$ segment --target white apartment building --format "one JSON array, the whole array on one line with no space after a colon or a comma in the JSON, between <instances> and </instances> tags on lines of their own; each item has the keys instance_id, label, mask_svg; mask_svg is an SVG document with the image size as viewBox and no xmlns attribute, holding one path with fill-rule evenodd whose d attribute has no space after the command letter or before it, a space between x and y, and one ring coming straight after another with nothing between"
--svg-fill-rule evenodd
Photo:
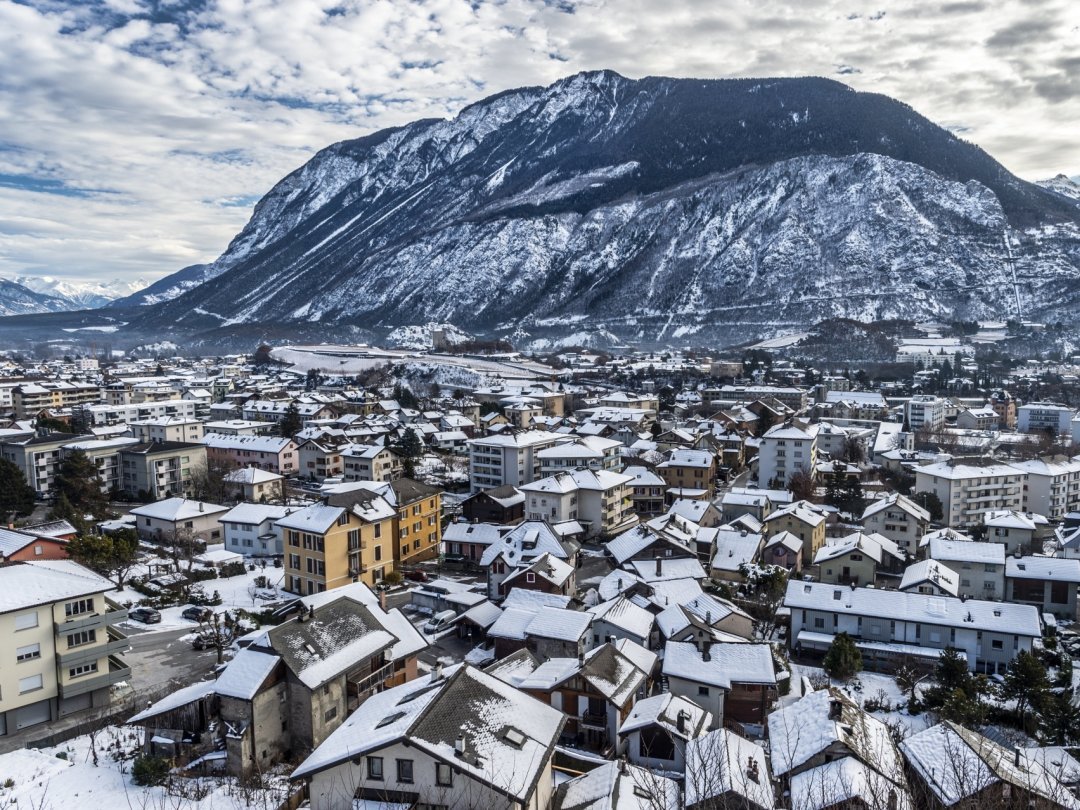
<instances>
[{"instance_id":1,"label":"white apartment building","mask_svg":"<svg viewBox=\"0 0 1080 810\"><path fill-rule=\"evenodd\" d=\"M925 427L932 430L936 430L944 426L946 414L946 400L930 395L914 395L905 405L905 417L911 430L915 431Z\"/></svg>"},{"instance_id":2,"label":"white apartment building","mask_svg":"<svg viewBox=\"0 0 1080 810\"><path fill-rule=\"evenodd\" d=\"M1022 510L1042 515L1052 520L1062 519L1067 512L1080 510L1080 461L1062 459L1058 460L1037 459L1009 464L1014 468L1026 475L1026 479L1023 488L1023 499Z\"/></svg>"},{"instance_id":3,"label":"white apartment building","mask_svg":"<svg viewBox=\"0 0 1080 810\"><path fill-rule=\"evenodd\" d=\"M1017 431L1028 433L1045 432L1051 432L1055 435L1069 435L1073 413L1069 407L1055 403L1035 402L1020 406L1017 410Z\"/></svg>"},{"instance_id":4,"label":"white apartment building","mask_svg":"<svg viewBox=\"0 0 1080 810\"><path fill-rule=\"evenodd\" d=\"M871 501L864 511L861 522L867 532L880 534L893 541L904 552L912 555L916 552L919 540L929 529L930 517L928 512L909 498L899 493L895 493L886 497Z\"/></svg>"},{"instance_id":5,"label":"white apartment building","mask_svg":"<svg viewBox=\"0 0 1080 810\"><path fill-rule=\"evenodd\" d=\"M120 455L121 451L139 443L137 439L122 437L106 439L95 439L76 441L64 446L61 451L61 461L76 451L82 451L96 467L101 481L101 491L106 494L123 489L123 482Z\"/></svg>"},{"instance_id":6,"label":"white apartment building","mask_svg":"<svg viewBox=\"0 0 1080 810\"><path fill-rule=\"evenodd\" d=\"M959 576L958 596L966 598L997 600L1005 597L1005 577L1006 545L995 542L977 542L939 537L931 538L928 548L928 558L944 563Z\"/></svg>"},{"instance_id":7,"label":"white apartment building","mask_svg":"<svg viewBox=\"0 0 1080 810\"><path fill-rule=\"evenodd\" d=\"M941 502L944 522L949 526L973 526L982 524L984 511L1005 509L1022 512L1024 483L1027 474L1010 465L996 462L988 457L956 459L915 468L916 481L914 491L935 493Z\"/></svg>"},{"instance_id":8,"label":"white apartment building","mask_svg":"<svg viewBox=\"0 0 1080 810\"><path fill-rule=\"evenodd\" d=\"M812 474L817 464L817 439L819 424L812 424L802 427L794 423L789 425L777 425L770 429L761 437L758 454L758 483L765 488L771 486L770 482L777 484L779 488L783 488L793 473L800 470Z\"/></svg>"},{"instance_id":9,"label":"white apartment building","mask_svg":"<svg viewBox=\"0 0 1080 810\"><path fill-rule=\"evenodd\" d=\"M81 710L108 705L111 685L131 679L131 670L119 656L128 646L128 639L114 627L127 618L127 611L107 599L106 594L115 590L114 583L67 559L7 564L0 571L0 737L31 726L55 720Z\"/></svg>"},{"instance_id":10,"label":"white apartment building","mask_svg":"<svg viewBox=\"0 0 1080 810\"><path fill-rule=\"evenodd\" d=\"M137 404L112 404L90 405L86 409L95 426L110 425L171 417L189 419L196 419L196 402L174 399L155 402L144 402Z\"/></svg>"},{"instance_id":11,"label":"white apartment building","mask_svg":"<svg viewBox=\"0 0 1080 810\"><path fill-rule=\"evenodd\" d=\"M615 440L599 436L584 436L582 437L564 437L564 441L538 451L536 455L540 462L540 474L546 476L560 472L586 468L594 470L603 469L615 471L619 468L621 443Z\"/></svg>"},{"instance_id":12,"label":"white apartment building","mask_svg":"<svg viewBox=\"0 0 1080 810\"><path fill-rule=\"evenodd\" d=\"M508 485L517 487L536 480L542 476L538 452L566 439L564 435L540 430L509 431L469 440L470 491L474 493L487 489Z\"/></svg>"},{"instance_id":13,"label":"white apartment building","mask_svg":"<svg viewBox=\"0 0 1080 810\"><path fill-rule=\"evenodd\" d=\"M587 538L616 533L636 522L631 493L632 476L605 470L578 470L573 472L561 473L518 487L526 495L525 517L526 521L545 521L552 524L576 519L584 527Z\"/></svg>"},{"instance_id":14,"label":"white apartment building","mask_svg":"<svg viewBox=\"0 0 1080 810\"><path fill-rule=\"evenodd\" d=\"M61 433L52 433L45 435L37 435L27 438L11 440L0 443L0 457L13 463L18 466L39 498L49 497L52 493L53 481L63 460L62 447L77 441L89 441L94 439L93 435L77 436Z\"/></svg>"},{"instance_id":15,"label":"white apartment building","mask_svg":"<svg viewBox=\"0 0 1080 810\"><path fill-rule=\"evenodd\" d=\"M137 439L142 442L177 442L196 443L201 441L204 436L204 424L193 417L175 416L164 416L150 419L132 421L129 426Z\"/></svg>"}]
</instances>

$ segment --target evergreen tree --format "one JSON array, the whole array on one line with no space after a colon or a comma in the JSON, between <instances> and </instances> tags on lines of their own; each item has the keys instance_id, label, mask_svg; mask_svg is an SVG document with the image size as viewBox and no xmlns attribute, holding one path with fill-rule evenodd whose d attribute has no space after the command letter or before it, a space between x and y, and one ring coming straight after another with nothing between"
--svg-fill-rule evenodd
<instances>
[{"instance_id":1,"label":"evergreen tree","mask_svg":"<svg viewBox=\"0 0 1080 810\"><path fill-rule=\"evenodd\" d=\"M288 407L278 425L278 432L281 437L291 438L303 428L302 421L297 403L293 402Z\"/></svg>"},{"instance_id":2,"label":"evergreen tree","mask_svg":"<svg viewBox=\"0 0 1080 810\"><path fill-rule=\"evenodd\" d=\"M1067 692L1051 693L1044 702L1041 713L1039 729L1043 742L1050 745L1067 746L1080 743L1080 708L1073 704L1070 694Z\"/></svg>"},{"instance_id":3,"label":"evergreen tree","mask_svg":"<svg viewBox=\"0 0 1080 810\"><path fill-rule=\"evenodd\" d=\"M35 491L26 481L25 477L17 465L5 459L0 459L0 519L6 525L12 514L21 517L29 516L33 511L35 503Z\"/></svg>"},{"instance_id":4,"label":"evergreen tree","mask_svg":"<svg viewBox=\"0 0 1080 810\"><path fill-rule=\"evenodd\" d=\"M866 502L862 486L857 477L853 476L845 476L845 480L841 495L842 501L842 509L859 519L866 507Z\"/></svg>"},{"instance_id":5,"label":"evergreen tree","mask_svg":"<svg viewBox=\"0 0 1080 810\"><path fill-rule=\"evenodd\" d=\"M423 445L417 432L407 427L403 430L398 442L391 448L402 458L403 470L402 475L406 478L415 478L415 463L423 455Z\"/></svg>"},{"instance_id":6,"label":"evergreen tree","mask_svg":"<svg viewBox=\"0 0 1080 810\"><path fill-rule=\"evenodd\" d=\"M59 498L66 499L67 505L82 522L84 515L89 515L96 520L102 519L108 514L109 508L108 499L102 491L103 483L95 463L81 450L74 450L68 454L62 463L53 483L53 488Z\"/></svg>"},{"instance_id":7,"label":"evergreen tree","mask_svg":"<svg viewBox=\"0 0 1080 810\"><path fill-rule=\"evenodd\" d=\"M939 686L944 689L950 691L957 689L968 689L971 681L971 675L968 669L966 661L956 648L946 648L939 657L935 672L935 677Z\"/></svg>"},{"instance_id":8,"label":"evergreen tree","mask_svg":"<svg viewBox=\"0 0 1080 810\"><path fill-rule=\"evenodd\" d=\"M823 660L823 668L830 677L841 680L847 680L862 670L862 661L861 654L854 642L845 631L835 636Z\"/></svg>"},{"instance_id":9,"label":"evergreen tree","mask_svg":"<svg viewBox=\"0 0 1080 810\"><path fill-rule=\"evenodd\" d=\"M935 522L943 520L943 504L935 492L923 491L915 493L911 497L914 502L921 506L929 512L931 521Z\"/></svg>"},{"instance_id":10,"label":"evergreen tree","mask_svg":"<svg viewBox=\"0 0 1080 810\"><path fill-rule=\"evenodd\" d=\"M1009 665L1005 675L1002 690L1003 697L1015 700L1022 729L1026 727L1027 712L1028 708L1040 709L1048 694L1050 686L1045 666L1036 654L1021 650Z\"/></svg>"}]
</instances>

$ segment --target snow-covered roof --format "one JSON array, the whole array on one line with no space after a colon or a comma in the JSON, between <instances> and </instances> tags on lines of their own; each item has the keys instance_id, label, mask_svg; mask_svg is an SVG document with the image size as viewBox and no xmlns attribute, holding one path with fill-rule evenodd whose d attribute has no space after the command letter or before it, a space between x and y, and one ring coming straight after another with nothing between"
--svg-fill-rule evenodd
<instances>
[{"instance_id":1,"label":"snow-covered roof","mask_svg":"<svg viewBox=\"0 0 1080 810\"><path fill-rule=\"evenodd\" d=\"M836 807L859 806L873 807L887 802L889 807L899 810L910 810L913 806L911 798L904 785L887 779L870 766L853 757L843 757L794 775L790 780L791 805L802 810L831 810Z\"/></svg>"},{"instance_id":2,"label":"snow-covered roof","mask_svg":"<svg viewBox=\"0 0 1080 810\"><path fill-rule=\"evenodd\" d=\"M659 476L648 467L632 465L624 468L623 474L629 476L633 479L628 484L633 487L641 487L645 486L656 487L666 487L667 485L664 479Z\"/></svg>"},{"instance_id":3,"label":"snow-covered roof","mask_svg":"<svg viewBox=\"0 0 1080 810\"><path fill-rule=\"evenodd\" d=\"M127 724L135 724L180 708L216 692L217 681L203 681L186 686L170 693L163 698L127 720Z\"/></svg>"},{"instance_id":4,"label":"snow-covered roof","mask_svg":"<svg viewBox=\"0 0 1080 810\"><path fill-rule=\"evenodd\" d=\"M488 784L521 803L529 796L550 756L565 721L562 712L531 697L487 673L464 664L440 676L434 673L372 696L351 715L292 774L294 780L378 750L401 740L482 783ZM467 755L454 755L457 736L463 736Z\"/></svg>"},{"instance_id":5,"label":"snow-covered roof","mask_svg":"<svg viewBox=\"0 0 1080 810\"><path fill-rule=\"evenodd\" d=\"M708 729L712 719L712 714L686 698L669 693L663 693L637 701L629 715L622 723L618 731L620 736L624 736L634 731L654 724L663 727L669 734L687 740L701 735ZM683 725L680 731L678 716L683 713Z\"/></svg>"},{"instance_id":6,"label":"snow-covered roof","mask_svg":"<svg viewBox=\"0 0 1080 810\"><path fill-rule=\"evenodd\" d=\"M788 583L784 606L793 609L808 609L868 617L877 617L900 621L911 621L948 627L966 627L970 629L1001 633L1013 633L1031 638L1042 637L1039 611L1034 606L971 599L965 600L862 587L852 588L822 583L792 581Z\"/></svg>"},{"instance_id":7,"label":"snow-covered roof","mask_svg":"<svg viewBox=\"0 0 1080 810\"><path fill-rule=\"evenodd\" d=\"M229 472L224 476L224 480L230 483L253 485L278 481L283 479L282 475L255 467L245 467Z\"/></svg>"},{"instance_id":8,"label":"snow-covered roof","mask_svg":"<svg viewBox=\"0 0 1080 810\"><path fill-rule=\"evenodd\" d=\"M601 603L587 610L597 619L601 619L611 625L627 632L638 638L648 640L654 623L653 614L622 596Z\"/></svg>"},{"instance_id":9,"label":"snow-covered roof","mask_svg":"<svg viewBox=\"0 0 1080 810\"><path fill-rule=\"evenodd\" d=\"M296 510L276 521L277 526L287 529L316 534L324 534L332 528L346 511L343 507L333 506L321 503L316 503Z\"/></svg>"},{"instance_id":10,"label":"snow-covered roof","mask_svg":"<svg viewBox=\"0 0 1080 810\"><path fill-rule=\"evenodd\" d=\"M587 612L577 611L553 607L544 607L537 611L527 626L525 635L572 642L577 642L587 633L592 621L592 615Z\"/></svg>"},{"instance_id":11,"label":"snow-covered roof","mask_svg":"<svg viewBox=\"0 0 1080 810\"><path fill-rule=\"evenodd\" d=\"M929 522L930 518L929 512L901 493L893 493L885 497L871 501L866 507L862 516L863 520L888 509L898 509L907 513L922 521Z\"/></svg>"},{"instance_id":12,"label":"snow-covered roof","mask_svg":"<svg viewBox=\"0 0 1080 810\"><path fill-rule=\"evenodd\" d=\"M247 700L252 700L275 666L282 660L279 656L256 650L249 647L240 650L217 679L214 690L219 695Z\"/></svg>"},{"instance_id":13,"label":"snow-covered roof","mask_svg":"<svg viewBox=\"0 0 1080 810\"><path fill-rule=\"evenodd\" d=\"M856 552L864 554L880 565L887 555L900 560L904 559L904 555L895 543L882 535L875 533L865 533L860 531L841 538L831 538L815 553L814 564L816 565Z\"/></svg>"},{"instance_id":14,"label":"snow-covered roof","mask_svg":"<svg viewBox=\"0 0 1080 810\"><path fill-rule=\"evenodd\" d=\"M917 587L923 583L930 583L952 596L958 596L959 578L956 572L937 560L931 559L926 559L908 566L905 570L899 588L903 592Z\"/></svg>"},{"instance_id":15,"label":"snow-covered roof","mask_svg":"<svg viewBox=\"0 0 1080 810\"><path fill-rule=\"evenodd\" d=\"M609 761L592 770L559 785L553 807L559 810L676 810L680 807L678 783L672 778L651 772L636 765Z\"/></svg>"},{"instance_id":16,"label":"snow-covered roof","mask_svg":"<svg viewBox=\"0 0 1080 810\"><path fill-rule=\"evenodd\" d=\"M502 609L517 608L534 612L544 606L564 608L568 606L571 600L568 595L546 593L520 588L511 589L501 604Z\"/></svg>"},{"instance_id":17,"label":"snow-covered roof","mask_svg":"<svg viewBox=\"0 0 1080 810\"><path fill-rule=\"evenodd\" d=\"M1080 583L1080 559L1037 556L1027 556L1019 558L1009 557L1006 561L1005 575L1009 578L1020 578L1059 582Z\"/></svg>"},{"instance_id":18,"label":"snow-covered roof","mask_svg":"<svg viewBox=\"0 0 1080 810\"><path fill-rule=\"evenodd\" d=\"M956 459L945 462L937 463L919 467L915 470L917 474L941 478L948 480L959 480L990 477L1003 477L1016 478L1022 475L1022 471L1008 464L994 462L988 458L984 460L980 459Z\"/></svg>"},{"instance_id":19,"label":"snow-covered roof","mask_svg":"<svg viewBox=\"0 0 1080 810\"><path fill-rule=\"evenodd\" d=\"M685 806L690 807L729 793L735 793L745 798L751 807L772 808L777 806L769 771L766 753L760 746L726 729L717 729L702 737L691 739L686 746Z\"/></svg>"},{"instance_id":20,"label":"snow-covered roof","mask_svg":"<svg viewBox=\"0 0 1080 810\"><path fill-rule=\"evenodd\" d=\"M207 502L191 500L179 497L175 497L131 509L129 514L170 522L184 521L208 515L219 515L229 510L229 507L217 505Z\"/></svg>"},{"instance_id":21,"label":"snow-covered roof","mask_svg":"<svg viewBox=\"0 0 1080 810\"><path fill-rule=\"evenodd\" d=\"M480 560L480 565L486 567L500 557L508 564L516 567L544 554L550 554L554 557L565 560L569 556L561 539L548 524L542 521L526 521L514 527L501 537L501 541L490 544L485 550Z\"/></svg>"},{"instance_id":22,"label":"snow-covered roof","mask_svg":"<svg viewBox=\"0 0 1080 810\"><path fill-rule=\"evenodd\" d=\"M1001 565L1005 564L1005 546L999 543L981 542L948 539L941 537L935 537L930 540L929 547L929 556L934 559L945 561L969 562Z\"/></svg>"},{"instance_id":23,"label":"snow-covered roof","mask_svg":"<svg viewBox=\"0 0 1080 810\"><path fill-rule=\"evenodd\" d=\"M225 434L209 433L202 438L201 443L205 444L208 448L234 450L243 450L255 452L278 454L284 451L294 444L292 438L270 436L237 434Z\"/></svg>"},{"instance_id":24,"label":"snow-covered roof","mask_svg":"<svg viewBox=\"0 0 1080 810\"><path fill-rule=\"evenodd\" d=\"M705 643L700 650L694 642L678 642L668 641L664 648L663 674L667 676L728 689L735 683L775 685L776 679L771 647L767 644L739 643Z\"/></svg>"},{"instance_id":25,"label":"snow-covered roof","mask_svg":"<svg viewBox=\"0 0 1080 810\"><path fill-rule=\"evenodd\" d=\"M247 503L240 503L221 516L219 520L222 524L231 523L250 525L258 525L268 521L275 521L285 516L291 511L289 507L278 505Z\"/></svg>"},{"instance_id":26,"label":"snow-covered roof","mask_svg":"<svg viewBox=\"0 0 1080 810\"><path fill-rule=\"evenodd\" d=\"M906 738L899 745L909 762L944 806L952 806L1002 781L1050 800L1052 805L1077 808L1080 804L1055 771L1047 768L1043 760L1023 752L1019 755L982 735L950 721L945 721Z\"/></svg>"},{"instance_id":27,"label":"snow-covered roof","mask_svg":"<svg viewBox=\"0 0 1080 810\"><path fill-rule=\"evenodd\" d=\"M664 580L689 579L701 580L705 578L706 574L699 561L695 558L656 558L645 560L636 560L629 562L633 569L643 581L652 583ZM657 561L660 562L660 570L657 574Z\"/></svg>"},{"instance_id":28,"label":"snow-covered roof","mask_svg":"<svg viewBox=\"0 0 1080 810\"><path fill-rule=\"evenodd\" d=\"M74 561L65 560L39 560L9 563L0 567L0 614L22 609L115 590L116 584Z\"/></svg>"},{"instance_id":29,"label":"snow-covered roof","mask_svg":"<svg viewBox=\"0 0 1080 810\"><path fill-rule=\"evenodd\" d=\"M865 712L839 691L831 688L811 692L799 700L772 713L768 719L772 769L775 776L779 777L794 770L821 752L837 743L844 745L863 761L873 762L878 770L889 775L902 775L901 761L886 724Z\"/></svg>"},{"instance_id":30,"label":"snow-covered roof","mask_svg":"<svg viewBox=\"0 0 1080 810\"><path fill-rule=\"evenodd\" d=\"M716 531L715 544L715 550L711 562L711 568L728 572L738 572L742 565L752 563L756 560L758 553L762 546L762 535L728 528L721 528Z\"/></svg>"}]
</instances>

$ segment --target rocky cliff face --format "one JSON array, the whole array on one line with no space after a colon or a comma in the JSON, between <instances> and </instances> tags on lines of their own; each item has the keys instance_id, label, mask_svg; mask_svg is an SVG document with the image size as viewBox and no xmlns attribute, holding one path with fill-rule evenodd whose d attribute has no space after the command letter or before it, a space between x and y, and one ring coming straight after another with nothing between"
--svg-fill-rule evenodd
<instances>
[{"instance_id":1,"label":"rocky cliff face","mask_svg":"<svg viewBox=\"0 0 1080 810\"><path fill-rule=\"evenodd\" d=\"M335 325L375 331L442 320L479 333L591 327L648 339L663 339L831 317L1015 317L1057 317L1080 304L1080 204L1066 196L1018 180L978 148L959 140L898 102L821 79L707 81L652 78L635 81L605 72L578 74L549 87L510 91L468 107L451 121L428 120L331 146L276 185L256 207L252 219L215 263L186 270L121 303L134 326L165 325L182 331L227 332L266 323L285 330Z\"/></svg>"}]
</instances>

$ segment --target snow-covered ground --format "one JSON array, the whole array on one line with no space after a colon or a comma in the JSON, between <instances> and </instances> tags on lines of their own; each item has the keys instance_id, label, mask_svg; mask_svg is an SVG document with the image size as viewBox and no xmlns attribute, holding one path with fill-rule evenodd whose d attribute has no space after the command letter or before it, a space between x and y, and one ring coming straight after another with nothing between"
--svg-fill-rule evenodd
<instances>
[{"instance_id":1,"label":"snow-covered ground","mask_svg":"<svg viewBox=\"0 0 1080 810\"><path fill-rule=\"evenodd\" d=\"M97 733L93 743L98 755L98 764L94 766L90 735L83 735L52 748L17 750L0 756L0 797L0 805L11 810L74 810L80 808L147 810L229 810L245 808L277 808L289 794L286 774L270 776L268 789L253 792L240 790L233 779L224 778L176 779L173 787L138 787L131 782L131 760L140 748L142 729L110 726Z\"/></svg>"},{"instance_id":2,"label":"snow-covered ground","mask_svg":"<svg viewBox=\"0 0 1080 810\"><path fill-rule=\"evenodd\" d=\"M259 612L266 605L290 598L290 594L279 589L283 586L284 571L269 564L264 569L257 563L254 571L248 570L242 575L225 578L220 577L199 583L208 596L217 591L222 599L222 604L211 608L214 612L221 613L241 608L253 612ZM172 630L188 627L195 631L199 623L182 618L181 613L191 604L183 604L161 610L162 621L158 624L146 624L130 619L120 624L120 628L156 632ZM121 593L114 593L113 598L121 602L132 601L132 607L143 603L148 599L130 586ZM133 573L138 576L146 575L151 562L167 562L161 559L147 560ZM260 576L266 576L271 588L258 588L254 581Z\"/></svg>"}]
</instances>

